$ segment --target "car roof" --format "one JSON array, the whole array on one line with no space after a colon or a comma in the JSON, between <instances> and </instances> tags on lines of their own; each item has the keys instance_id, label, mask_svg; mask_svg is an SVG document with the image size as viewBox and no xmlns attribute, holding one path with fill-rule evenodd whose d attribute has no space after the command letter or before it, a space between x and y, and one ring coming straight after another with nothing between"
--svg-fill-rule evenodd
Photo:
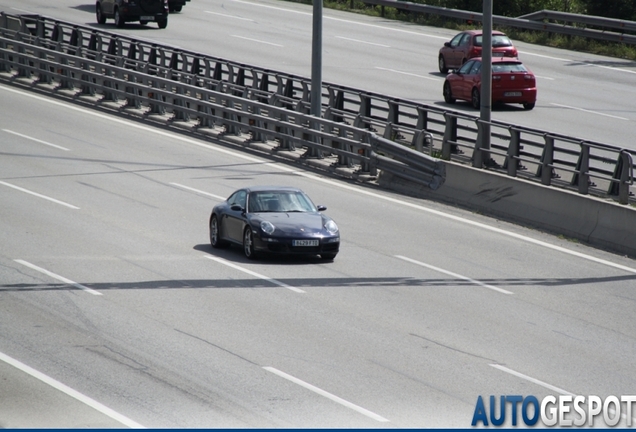
<instances>
[{"instance_id":1,"label":"car roof","mask_svg":"<svg viewBox=\"0 0 636 432\"><path fill-rule=\"evenodd\" d=\"M249 192L253 192L276 191L283 191L302 192L302 190L298 188L294 187L287 186L257 185L241 188Z\"/></svg>"},{"instance_id":2,"label":"car roof","mask_svg":"<svg viewBox=\"0 0 636 432\"><path fill-rule=\"evenodd\" d=\"M492 57L492 60L491 58L493 64L498 63L510 63L523 64L523 62L517 58L509 57ZM467 60L469 61L474 60L479 61L483 61L482 57L474 57L474 58Z\"/></svg>"},{"instance_id":3,"label":"car roof","mask_svg":"<svg viewBox=\"0 0 636 432\"><path fill-rule=\"evenodd\" d=\"M483 34L483 30L467 30L461 33L467 33L473 35L481 35ZM494 35L504 35L505 37L505 33L501 32L502 31L493 30L492 33Z\"/></svg>"}]
</instances>

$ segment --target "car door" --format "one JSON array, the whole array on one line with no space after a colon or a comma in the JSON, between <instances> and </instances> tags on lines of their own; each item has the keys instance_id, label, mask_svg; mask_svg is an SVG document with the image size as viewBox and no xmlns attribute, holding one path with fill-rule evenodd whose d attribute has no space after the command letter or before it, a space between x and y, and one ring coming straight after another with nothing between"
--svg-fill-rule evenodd
<instances>
[{"instance_id":1,"label":"car door","mask_svg":"<svg viewBox=\"0 0 636 432\"><path fill-rule=\"evenodd\" d=\"M231 239L238 242L242 242L243 232L243 226L245 218L246 204L246 200L247 194L245 190L239 190L228 199L228 210L222 223L225 225L225 231L227 236Z\"/></svg>"},{"instance_id":2,"label":"car door","mask_svg":"<svg viewBox=\"0 0 636 432\"><path fill-rule=\"evenodd\" d=\"M467 33L464 33L458 42L457 46L453 49L452 54L452 64L454 68L459 68L463 63L464 59L467 59L468 53L470 49L471 41L471 34Z\"/></svg>"},{"instance_id":3,"label":"car door","mask_svg":"<svg viewBox=\"0 0 636 432\"><path fill-rule=\"evenodd\" d=\"M469 99L470 97L472 88L474 84L475 76L471 73L479 62L473 60L469 60L457 71L457 75L461 78L457 82L453 92L458 99Z\"/></svg>"}]
</instances>

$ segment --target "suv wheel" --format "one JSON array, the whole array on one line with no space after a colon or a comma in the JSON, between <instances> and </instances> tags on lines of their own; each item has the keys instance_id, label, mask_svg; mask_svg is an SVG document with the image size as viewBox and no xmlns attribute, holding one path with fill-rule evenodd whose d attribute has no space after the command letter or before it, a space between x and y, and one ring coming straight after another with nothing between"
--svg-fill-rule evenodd
<instances>
[{"instance_id":1,"label":"suv wheel","mask_svg":"<svg viewBox=\"0 0 636 432\"><path fill-rule=\"evenodd\" d=\"M167 27L168 22L167 18L165 18L157 21L158 27L161 29L163 29Z\"/></svg>"},{"instance_id":2,"label":"suv wheel","mask_svg":"<svg viewBox=\"0 0 636 432\"><path fill-rule=\"evenodd\" d=\"M98 24L104 24L106 23L106 19L102 12L101 6L98 2L96 5L96 19Z\"/></svg>"},{"instance_id":3,"label":"suv wheel","mask_svg":"<svg viewBox=\"0 0 636 432\"><path fill-rule=\"evenodd\" d=\"M115 11L114 18L116 27L121 28L123 28L125 23L125 22L121 16L118 7Z\"/></svg>"}]
</instances>

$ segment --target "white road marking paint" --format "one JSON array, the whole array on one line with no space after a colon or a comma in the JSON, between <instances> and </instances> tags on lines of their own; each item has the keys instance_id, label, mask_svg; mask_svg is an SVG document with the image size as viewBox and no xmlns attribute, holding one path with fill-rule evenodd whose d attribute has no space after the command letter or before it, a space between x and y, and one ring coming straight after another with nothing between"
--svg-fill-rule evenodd
<instances>
[{"instance_id":1,"label":"white road marking paint","mask_svg":"<svg viewBox=\"0 0 636 432\"><path fill-rule=\"evenodd\" d=\"M0 352L0 360L20 370L50 386L66 394L71 397L130 428L139 429L146 429L142 425L109 408L89 397L44 374L5 354Z\"/></svg>"},{"instance_id":2,"label":"white road marking paint","mask_svg":"<svg viewBox=\"0 0 636 432\"><path fill-rule=\"evenodd\" d=\"M250 41L258 43L265 44L278 47L284 47L284 46L279 44L268 42L261 40L245 37L237 35L230 35L233 37Z\"/></svg>"},{"instance_id":3,"label":"white road marking paint","mask_svg":"<svg viewBox=\"0 0 636 432\"><path fill-rule=\"evenodd\" d=\"M179 141L220 153L230 155L239 159L262 164L289 174L293 174L361 195L370 196L377 200L381 200L427 213L492 232L583 259L600 264L636 274L636 268L629 267L558 246L536 239L450 214L409 202L399 198L394 198L349 185L343 182L320 177L307 172L276 163L265 162L261 159L231 150L185 137L179 134L165 131L136 123L130 120L119 118L66 103L27 92L0 85L0 90L8 91L58 106L106 120L169 138L173 141Z\"/></svg>"},{"instance_id":4,"label":"white road marking paint","mask_svg":"<svg viewBox=\"0 0 636 432\"><path fill-rule=\"evenodd\" d=\"M23 192L39 197L64 206L68 207L72 209L78 209L80 208L69 204L44 195L39 194L35 192L19 187L6 182L0 181L0 184L4 185Z\"/></svg>"},{"instance_id":5,"label":"white road marking paint","mask_svg":"<svg viewBox=\"0 0 636 432\"><path fill-rule=\"evenodd\" d=\"M346 37L339 36L335 36L335 38L364 44L381 47L388 48L392 47L391 46L382 44L374 43L356 39L354 39Z\"/></svg>"},{"instance_id":6,"label":"white road marking paint","mask_svg":"<svg viewBox=\"0 0 636 432\"><path fill-rule=\"evenodd\" d=\"M272 367L262 367L266 370L305 388L344 406L358 412L379 422L389 422L389 420L381 416L343 399L328 392L303 381L295 377Z\"/></svg>"},{"instance_id":7,"label":"white road marking paint","mask_svg":"<svg viewBox=\"0 0 636 432\"><path fill-rule=\"evenodd\" d=\"M573 393L568 391L531 377L498 364L490 364L490 366L512 375L533 383L543 387L560 394L572 396L577 396ZM627 415L625 413L621 413L621 417L624 419L627 419ZM610 412L615 413L615 409L610 409ZM633 420L636 421L636 417L633 417Z\"/></svg>"},{"instance_id":8,"label":"white road marking paint","mask_svg":"<svg viewBox=\"0 0 636 432\"><path fill-rule=\"evenodd\" d=\"M417 74L390 69L376 66L375 68L379 70L382 70L400 74L422 78L434 81L442 81L442 79Z\"/></svg>"},{"instance_id":9,"label":"white road marking paint","mask_svg":"<svg viewBox=\"0 0 636 432\"><path fill-rule=\"evenodd\" d=\"M617 119L622 120L630 120L627 118L621 117L607 114L595 111L570 106L556 103L551 103L551 105L579 111L590 113L603 116Z\"/></svg>"},{"instance_id":10,"label":"white road marking paint","mask_svg":"<svg viewBox=\"0 0 636 432\"><path fill-rule=\"evenodd\" d=\"M70 151L67 148L53 144L25 135L6 129L2 129L4 132L18 136L22 137L23 138L49 146L62 150L66 151Z\"/></svg>"},{"instance_id":11,"label":"white road marking paint","mask_svg":"<svg viewBox=\"0 0 636 432\"><path fill-rule=\"evenodd\" d=\"M227 197L223 197L216 195L203 191L183 185L176 183L169 183L172 185L188 190L201 194L206 195L212 197L221 201L225 201Z\"/></svg>"},{"instance_id":12,"label":"white road marking paint","mask_svg":"<svg viewBox=\"0 0 636 432\"><path fill-rule=\"evenodd\" d=\"M554 81L556 79L554 78L542 76L537 76L535 73L535 78L537 78L545 80L550 80Z\"/></svg>"},{"instance_id":13,"label":"white road marking paint","mask_svg":"<svg viewBox=\"0 0 636 432\"><path fill-rule=\"evenodd\" d=\"M437 39L448 40L449 38L445 36L439 36L406 30L387 27L378 25L343 19L327 16L323 16L323 20L328 20L337 21L349 24L353 24L367 27L376 28L402 33L428 37ZM312 16L312 13L297 11L289 9L245 1L239 0L231 0L236 2L275 10L278 10L301 15Z\"/></svg>"},{"instance_id":14,"label":"white road marking paint","mask_svg":"<svg viewBox=\"0 0 636 432\"><path fill-rule=\"evenodd\" d=\"M569 395L574 395L573 393L552 385L539 380L520 373L501 365L497 364L490 364L490 366L512 375L516 376L520 378L538 385L560 394Z\"/></svg>"},{"instance_id":15,"label":"white road marking paint","mask_svg":"<svg viewBox=\"0 0 636 432\"><path fill-rule=\"evenodd\" d=\"M403 260L441 273L446 274L455 278L464 280L476 285L506 294L513 294L513 293L504 289L496 287L462 275L446 270L406 257L399 255L394 256Z\"/></svg>"},{"instance_id":16,"label":"white road marking paint","mask_svg":"<svg viewBox=\"0 0 636 432\"><path fill-rule=\"evenodd\" d=\"M216 257L207 255L204 257L213 260L227 266L231 267L240 271L251 275L267 281L271 283L298 293L306 293L302 290L284 283L277 280L260 274L232 263L226 260Z\"/></svg>"},{"instance_id":17,"label":"white road marking paint","mask_svg":"<svg viewBox=\"0 0 636 432\"><path fill-rule=\"evenodd\" d=\"M218 13L210 11L204 11L205 13L212 14L220 16L242 20L246 21L255 22L255 20L248 18L241 17L232 15Z\"/></svg>"},{"instance_id":18,"label":"white road marking paint","mask_svg":"<svg viewBox=\"0 0 636 432\"><path fill-rule=\"evenodd\" d=\"M56 274L26 261L19 259L15 259L14 261L53 278L87 292L91 294L100 296L104 294L97 291L75 282L62 276Z\"/></svg>"}]
</instances>

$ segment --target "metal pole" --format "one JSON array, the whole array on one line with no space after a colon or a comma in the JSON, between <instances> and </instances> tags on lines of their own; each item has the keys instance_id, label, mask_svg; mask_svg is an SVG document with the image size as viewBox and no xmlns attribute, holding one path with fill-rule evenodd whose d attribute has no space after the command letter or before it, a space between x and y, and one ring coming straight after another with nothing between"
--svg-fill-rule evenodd
<instances>
[{"instance_id":1,"label":"metal pole","mask_svg":"<svg viewBox=\"0 0 636 432\"><path fill-rule=\"evenodd\" d=\"M312 47L311 93L311 101L310 114L315 117L321 117L322 81L322 18L323 0L313 0L313 24ZM307 156L316 157L322 157L322 153L318 149L310 148L307 153ZM320 127L317 122L312 125L313 130Z\"/></svg>"},{"instance_id":2,"label":"metal pole","mask_svg":"<svg viewBox=\"0 0 636 432\"><path fill-rule=\"evenodd\" d=\"M481 161L488 166L492 160L488 151L490 149L491 135L490 125L491 117L492 93L492 21L493 9L492 0L483 0L483 25L482 48L481 88L480 101L480 117L482 124L480 137Z\"/></svg>"}]
</instances>

